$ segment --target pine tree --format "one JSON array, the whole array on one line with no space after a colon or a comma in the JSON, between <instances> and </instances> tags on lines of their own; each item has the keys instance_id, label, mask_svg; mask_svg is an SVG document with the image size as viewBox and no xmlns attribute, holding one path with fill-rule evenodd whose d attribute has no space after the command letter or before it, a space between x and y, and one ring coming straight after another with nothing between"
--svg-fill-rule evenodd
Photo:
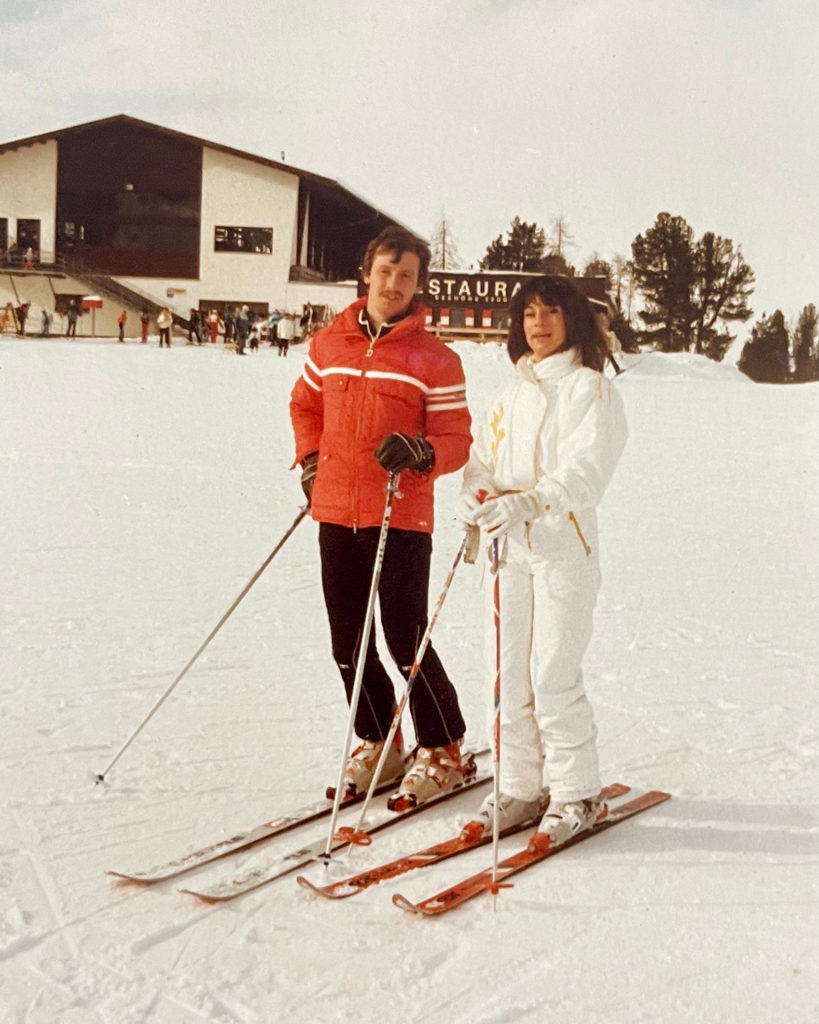
<instances>
[{"instance_id":1,"label":"pine tree","mask_svg":"<svg viewBox=\"0 0 819 1024\"><path fill-rule=\"evenodd\" d=\"M507 245L504 243L502 235L498 235L487 247L485 255L479 265L482 270L494 270L507 269L509 265L509 257L507 253Z\"/></svg>"},{"instance_id":2,"label":"pine tree","mask_svg":"<svg viewBox=\"0 0 819 1024\"><path fill-rule=\"evenodd\" d=\"M694 311L692 297L694 278L693 232L684 219L660 212L653 227L632 242L632 264L635 281L646 300L646 309L640 314L647 326L646 336L655 341L660 348L667 351L688 350Z\"/></svg>"},{"instance_id":3,"label":"pine tree","mask_svg":"<svg viewBox=\"0 0 819 1024\"><path fill-rule=\"evenodd\" d=\"M661 213L651 229L632 242L632 270L635 283L646 299L646 308L639 314L647 326L644 337L653 340L659 348L669 351L694 350L718 361L722 358L733 339L725 328L725 323L748 320L752 312L747 302L753 290L754 274L732 241L708 231L695 243L692 230L683 218Z\"/></svg>"},{"instance_id":4,"label":"pine tree","mask_svg":"<svg viewBox=\"0 0 819 1024\"><path fill-rule=\"evenodd\" d=\"M512 221L505 243L500 235L488 246L484 257L480 262L481 270L504 270L529 271L536 273L541 270L547 244L544 230L535 223L529 224L516 217Z\"/></svg>"},{"instance_id":5,"label":"pine tree","mask_svg":"<svg viewBox=\"0 0 819 1024\"><path fill-rule=\"evenodd\" d=\"M817 343L817 325L819 321L816 307L813 303L803 308L796 327L793 347L794 351L794 380L802 382L819 380L819 347Z\"/></svg>"},{"instance_id":6,"label":"pine tree","mask_svg":"<svg viewBox=\"0 0 819 1024\"><path fill-rule=\"evenodd\" d=\"M777 309L770 317L764 317L753 327L750 340L745 344L737 367L754 381L772 383L783 383L791 379L789 360L789 336L783 313Z\"/></svg>"},{"instance_id":7,"label":"pine tree","mask_svg":"<svg viewBox=\"0 0 819 1024\"><path fill-rule=\"evenodd\" d=\"M604 277L606 281L606 291L613 291L613 272L612 265L600 257L595 253L587 262L582 272L583 277Z\"/></svg>"},{"instance_id":8,"label":"pine tree","mask_svg":"<svg viewBox=\"0 0 819 1024\"><path fill-rule=\"evenodd\" d=\"M575 277L575 268L567 262L564 256L553 250L543 257L537 269L540 273L554 275L560 275L570 277Z\"/></svg>"},{"instance_id":9,"label":"pine tree","mask_svg":"<svg viewBox=\"0 0 819 1024\"><path fill-rule=\"evenodd\" d=\"M707 231L697 243L694 256L695 272L693 302L697 312L694 328L694 350L720 360L733 339L727 332L718 332L717 321L746 321L752 312L747 303L753 289L754 273L743 259L740 249L734 250L732 241Z\"/></svg>"}]
</instances>

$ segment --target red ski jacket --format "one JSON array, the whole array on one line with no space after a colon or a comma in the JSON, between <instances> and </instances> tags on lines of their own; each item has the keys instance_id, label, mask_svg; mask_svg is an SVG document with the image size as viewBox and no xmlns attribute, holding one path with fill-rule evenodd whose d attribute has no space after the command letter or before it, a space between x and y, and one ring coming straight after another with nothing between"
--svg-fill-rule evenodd
<instances>
[{"instance_id":1,"label":"red ski jacket","mask_svg":"<svg viewBox=\"0 0 819 1024\"><path fill-rule=\"evenodd\" d=\"M296 441L296 464L312 452L319 451L318 466L310 503L313 519L354 528L380 525L384 512L387 475L373 454L385 436L396 431L412 436L422 433L436 452L432 472L422 475L408 470L401 474L400 493L392 505L391 526L430 534L433 529L433 486L436 477L455 471L466 463L471 442L471 421L466 400L464 375L459 357L442 342L424 330L425 308L416 301L407 316L373 342L359 324L359 315L366 305L366 297L361 297L313 337L303 373L292 390L290 410Z\"/></svg>"}]
</instances>

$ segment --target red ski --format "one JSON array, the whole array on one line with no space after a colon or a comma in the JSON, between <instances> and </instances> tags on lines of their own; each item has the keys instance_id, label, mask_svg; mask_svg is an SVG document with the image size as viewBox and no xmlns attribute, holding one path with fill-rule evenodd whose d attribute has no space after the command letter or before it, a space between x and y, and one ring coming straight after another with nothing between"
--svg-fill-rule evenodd
<instances>
[{"instance_id":1,"label":"red ski","mask_svg":"<svg viewBox=\"0 0 819 1024\"><path fill-rule=\"evenodd\" d=\"M349 878L320 886L316 885L303 875L297 877L298 884L312 893L331 899L339 899L349 897L379 883L416 869L432 865L491 842L493 837L489 836L475 838L453 837L425 849L399 858L389 863L374 867ZM612 800L629 792L628 786L617 783L603 789L603 800ZM502 838L517 833L537 824L538 818L533 818L501 832Z\"/></svg>"},{"instance_id":2,"label":"red ski","mask_svg":"<svg viewBox=\"0 0 819 1024\"><path fill-rule=\"evenodd\" d=\"M612 827L629 818L669 799L671 794L659 791L650 791L614 808L590 830L583 832L554 847L540 848L530 845L500 862L496 872L489 868L454 885L440 893L416 903L399 894L393 896L393 903L403 910L427 916L437 916L466 902L481 893L505 886L505 880L512 875Z\"/></svg>"}]
</instances>

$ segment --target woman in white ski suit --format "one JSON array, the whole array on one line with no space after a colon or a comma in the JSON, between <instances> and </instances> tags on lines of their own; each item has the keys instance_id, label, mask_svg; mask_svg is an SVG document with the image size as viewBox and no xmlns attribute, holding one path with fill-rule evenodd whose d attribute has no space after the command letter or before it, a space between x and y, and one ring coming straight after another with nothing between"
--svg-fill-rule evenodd
<instances>
[{"instance_id":1,"label":"woman in white ski suit","mask_svg":"<svg viewBox=\"0 0 819 1024\"><path fill-rule=\"evenodd\" d=\"M501 794L527 802L539 800L546 784L550 786L552 805L595 798L601 789L593 714L584 689L581 663L591 637L593 611L600 583L595 511L623 449L627 434L622 402L610 380L601 373L608 353L588 302L566 278L544 277L528 281L512 302L509 347L516 375L493 399L486 414L473 425L475 438L465 472L459 512L465 521L479 525L488 539L500 538ZM525 321L539 305L564 325L563 345L559 330L544 329L529 346ZM489 587L487 637L494 674L496 653L491 591Z\"/></svg>"}]
</instances>

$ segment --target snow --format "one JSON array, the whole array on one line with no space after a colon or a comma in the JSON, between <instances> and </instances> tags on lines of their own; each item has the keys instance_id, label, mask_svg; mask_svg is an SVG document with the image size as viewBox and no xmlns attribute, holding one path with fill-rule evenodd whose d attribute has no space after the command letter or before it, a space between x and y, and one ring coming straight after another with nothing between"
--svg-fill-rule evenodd
<instances>
[{"instance_id":1,"label":"snow","mask_svg":"<svg viewBox=\"0 0 819 1024\"><path fill-rule=\"evenodd\" d=\"M586 675L600 730L599 748L606 779L671 791L673 800L519 876L513 888L478 899L438 921L410 917L391 905L392 892L419 899L491 863L487 848L333 904L312 899L289 877L225 907L203 906L176 891L181 881L144 889L115 884L105 869L149 866L313 800L335 776L347 719L320 598L315 524L303 522L209 647L107 775L104 786L92 785L292 523L301 504L287 412L288 395L305 355L296 347L285 361L270 349L239 359L207 347L2 339L0 343L0 687L2 830L0 841L0 1024L226 1024L445 1021L474 1024L561 1021L690 1024L816 1021L819 954L817 900L817 721L818 387L765 387L699 357L642 354L619 380L630 421L631 440L600 513L604 577ZM482 668L480 566L461 567L437 627L435 642L459 689L473 747L485 746L488 681ZM309 870L310 878L338 877L446 837L482 796L474 792L375 837L371 847ZM432 601L446 576L461 535L452 512L458 481L451 476L438 484ZM499 346L459 343L475 408L511 367ZM237 860L257 865L326 832L324 823L272 841ZM233 868L228 861L200 872L203 879L221 878Z\"/></svg>"}]
</instances>

